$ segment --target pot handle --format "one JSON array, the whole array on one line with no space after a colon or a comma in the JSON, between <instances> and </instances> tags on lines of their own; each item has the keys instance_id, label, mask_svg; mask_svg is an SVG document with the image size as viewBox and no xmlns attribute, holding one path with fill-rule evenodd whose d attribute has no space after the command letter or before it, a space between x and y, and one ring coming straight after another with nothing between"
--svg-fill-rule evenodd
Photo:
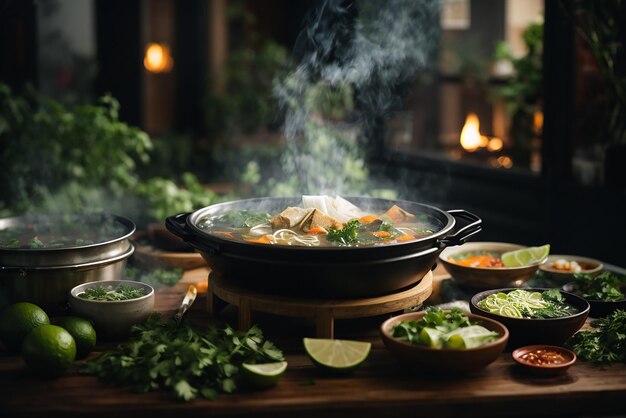
<instances>
[{"instance_id":1,"label":"pot handle","mask_svg":"<svg viewBox=\"0 0 626 418\"><path fill-rule=\"evenodd\" d=\"M189 212L185 213L180 213L176 215L172 216L166 218L165 223L166 228L172 233L185 241L189 241L193 239L193 235L188 231L186 222L188 217L192 213Z\"/></svg>"},{"instance_id":2,"label":"pot handle","mask_svg":"<svg viewBox=\"0 0 626 418\"><path fill-rule=\"evenodd\" d=\"M166 218L165 223L166 228L172 233L199 250L213 256L219 251L219 247L200 241L189 228L187 224L187 219L192 213L189 212L185 213L181 213Z\"/></svg>"},{"instance_id":3,"label":"pot handle","mask_svg":"<svg viewBox=\"0 0 626 418\"><path fill-rule=\"evenodd\" d=\"M451 215L451 216L469 221L470 223L451 235L445 237L439 240L439 246L442 248L448 246L454 246L464 244L468 238L482 230L482 220L477 216L467 211L460 209L446 211Z\"/></svg>"}]
</instances>

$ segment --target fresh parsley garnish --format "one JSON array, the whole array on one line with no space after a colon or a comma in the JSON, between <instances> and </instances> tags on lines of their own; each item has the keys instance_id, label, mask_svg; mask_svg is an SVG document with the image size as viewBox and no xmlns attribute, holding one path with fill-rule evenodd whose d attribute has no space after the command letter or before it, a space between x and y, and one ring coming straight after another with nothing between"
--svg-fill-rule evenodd
<instances>
[{"instance_id":1,"label":"fresh parsley garnish","mask_svg":"<svg viewBox=\"0 0 626 418\"><path fill-rule=\"evenodd\" d=\"M356 243L358 241L359 229L361 225L357 219L353 219L344 224L343 228L340 229L332 226L328 229L328 233L326 236L327 240L337 243L341 245L348 245Z\"/></svg>"},{"instance_id":2,"label":"fresh parsley garnish","mask_svg":"<svg viewBox=\"0 0 626 418\"><path fill-rule=\"evenodd\" d=\"M626 363L626 311L622 310L616 310L606 317L592 321L591 326L597 330L593 331L580 331L573 336L566 344L583 360L597 363L612 362L619 362Z\"/></svg>"},{"instance_id":3,"label":"fresh parsley garnish","mask_svg":"<svg viewBox=\"0 0 626 418\"><path fill-rule=\"evenodd\" d=\"M166 390L179 400L189 401L199 396L209 399L215 399L220 392L231 393L239 387L241 363L262 363L275 362L284 360L282 352L271 342L265 339L260 328L254 326L246 332L239 332L228 326L215 325L197 326L186 324L179 325L173 320L161 321L158 315L154 315L144 323L134 327L130 341L117 347L114 351L104 353L84 365L79 372L96 376L106 383L121 386L129 386L141 393L159 389Z\"/></svg>"},{"instance_id":4,"label":"fresh parsley garnish","mask_svg":"<svg viewBox=\"0 0 626 418\"><path fill-rule=\"evenodd\" d=\"M144 296L145 292L143 288L132 287L132 286L121 284L112 290L107 290L104 286L100 285L86 289L83 293L78 294L78 297L89 300L102 301L123 301L138 298Z\"/></svg>"},{"instance_id":5,"label":"fresh parsley garnish","mask_svg":"<svg viewBox=\"0 0 626 418\"><path fill-rule=\"evenodd\" d=\"M624 299L625 295L621 290L626 283L626 277L625 277L606 271L602 273L594 276L588 274L580 273L574 275L576 292L585 299L603 301L615 301Z\"/></svg>"}]
</instances>

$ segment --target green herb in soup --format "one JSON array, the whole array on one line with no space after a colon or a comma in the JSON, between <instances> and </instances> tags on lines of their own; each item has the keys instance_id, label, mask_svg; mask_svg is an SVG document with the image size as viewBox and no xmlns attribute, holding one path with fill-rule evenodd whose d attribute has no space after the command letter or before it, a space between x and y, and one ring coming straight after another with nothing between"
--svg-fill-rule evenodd
<instances>
[{"instance_id":1,"label":"green herb in soup","mask_svg":"<svg viewBox=\"0 0 626 418\"><path fill-rule=\"evenodd\" d=\"M253 212L248 210L232 211L217 215L208 215L200 219L197 225L209 233L223 238L243 241L256 244L271 244L297 246L371 246L414 241L420 238L432 235L435 228L423 220L395 205L384 213L374 214L363 211L344 199L321 196L310 196L303 199L303 207L289 207L273 215L261 212ZM323 211L333 211L331 215Z\"/></svg>"},{"instance_id":2,"label":"green herb in soup","mask_svg":"<svg viewBox=\"0 0 626 418\"><path fill-rule=\"evenodd\" d=\"M142 288L133 287L128 285L120 284L114 289L108 290L103 286L99 285L91 288L87 288L83 293L78 294L78 297L89 300L100 301L121 301L139 298L145 295L145 290Z\"/></svg>"},{"instance_id":3,"label":"green herb in soup","mask_svg":"<svg viewBox=\"0 0 626 418\"><path fill-rule=\"evenodd\" d=\"M565 302L565 299L558 289L552 289L541 292L532 292L520 289L517 289L507 293L500 292L492 294L477 303L477 306L481 309L494 314L515 318L540 319L558 318L572 315L578 312L576 308Z\"/></svg>"},{"instance_id":4,"label":"green herb in soup","mask_svg":"<svg viewBox=\"0 0 626 418\"><path fill-rule=\"evenodd\" d=\"M604 272L594 276L589 274L579 273L574 275L575 283L575 292L584 298L589 300L606 301L616 301L624 299L625 296L622 290L626 285L626 277L609 272Z\"/></svg>"},{"instance_id":5,"label":"green herb in soup","mask_svg":"<svg viewBox=\"0 0 626 418\"><path fill-rule=\"evenodd\" d=\"M428 308L422 320L409 320L398 323L392 330L392 337L414 344L437 349L466 349L475 348L496 340L500 335L480 325L472 324L467 316L460 310L455 308L449 311L444 311L436 307Z\"/></svg>"}]
</instances>

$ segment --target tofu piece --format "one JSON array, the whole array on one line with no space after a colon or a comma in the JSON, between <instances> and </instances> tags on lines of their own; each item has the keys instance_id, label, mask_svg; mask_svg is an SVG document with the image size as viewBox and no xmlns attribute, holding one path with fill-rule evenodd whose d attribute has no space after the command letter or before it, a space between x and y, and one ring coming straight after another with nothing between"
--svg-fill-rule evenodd
<instances>
[{"instance_id":1,"label":"tofu piece","mask_svg":"<svg viewBox=\"0 0 626 418\"><path fill-rule=\"evenodd\" d=\"M313 209L305 209L297 207L289 207L273 218L272 218L270 222L273 229L292 229L303 222L305 220L312 214Z\"/></svg>"},{"instance_id":2,"label":"tofu piece","mask_svg":"<svg viewBox=\"0 0 626 418\"><path fill-rule=\"evenodd\" d=\"M389 219L394 224L406 222L412 218L414 218L414 215L404 210L397 205L393 205L387 212L380 217L384 219Z\"/></svg>"},{"instance_id":3,"label":"tofu piece","mask_svg":"<svg viewBox=\"0 0 626 418\"><path fill-rule=\"evenodd\" d=\"M305 232L311 229L316 228L322 228L327 229L331 227L339 228L343 228L343 224L336 219L330 216L325 214L321 210L314 209L310 217L304 220L301 225L301 229Z\"/></svg>"}]
</instances>

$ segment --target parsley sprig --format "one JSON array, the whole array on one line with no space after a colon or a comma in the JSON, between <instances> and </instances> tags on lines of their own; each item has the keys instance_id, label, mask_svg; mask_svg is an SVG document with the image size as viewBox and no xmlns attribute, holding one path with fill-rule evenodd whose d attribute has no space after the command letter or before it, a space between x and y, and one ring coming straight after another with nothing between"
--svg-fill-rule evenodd
<instances>
[{"instance_id":1,"label":"parsley sprig","mask_svg":"<svg viewBox=\"0 0 626 418\"><path fill-rule=\"evenodd\" d=\"M78 297L89 300L102 301L123 301L138 298L144 296L145 292L143 288L132 287L132 286L121 284L112 290L106 290L105 286L99 285L85 289L85 291L79 294Z\"/></svg>"},{"instance_id":2,"label":"parsley sprig","mask_svg":"<svg viewBox=\"0 0 626 418\"><path fill-rule=\"evenodd\" d=\"M209 399L215 399L219 392L231 393L237 389L239 382L239 368L242 363L262 363L283 361L283 354L273 343L265 339L260 328L254 326L246 332L235 331L229 326L210 325L201 327L185 324L178 326L173 320L161 321L158 315L154 315L142 324L133 328L133 334L129 342L119 346L115 351L103 353L98 357L87 362L81 369L81 373L95 375L105 382L114 385L129 386L140 392L163 389L172 393L174 397L180 400L188 401L200 396Z\"/></svg>"},{"instance_id":3,"label":"parsley sprig","mask_svg":"<svg viewBox=\"0 0 626 418\"><path fill-rule=\"evenodd\" d=\"M597 330L593 331L580 331L573 336L568 342L568 346L582 359L596 363L613 362L619 362L626 363L626 310L616 310L606 317L592 321L591 326Z\"/></svg>"},{"instance_id":4,"label":"parsley sprig","mask_svg":"<svg viewBox=\"0 0 626 418\"><path fill-rule=\"evenodd\" d=\"M620 289L626 285L626 277L606 271L595 276L581 273L574 275L576 290L583 298L591 300L608 301L616 301L624 299L625 295Z\"/></svg>"},{"instance_id":5,"label":"parsley sprig","mask_svg":"<svg viewBox=\"0 0 626 418\"><path fill-rule=\"evenodd\" d=\"M326 237L329 241L337 242L341 245L349 245L357 242L359 234L359 229L361 225L358 220L353 219L344 224L343 228L340 229L332 226L328 229L328 233Z\"/></svg>"}]
</instances>

